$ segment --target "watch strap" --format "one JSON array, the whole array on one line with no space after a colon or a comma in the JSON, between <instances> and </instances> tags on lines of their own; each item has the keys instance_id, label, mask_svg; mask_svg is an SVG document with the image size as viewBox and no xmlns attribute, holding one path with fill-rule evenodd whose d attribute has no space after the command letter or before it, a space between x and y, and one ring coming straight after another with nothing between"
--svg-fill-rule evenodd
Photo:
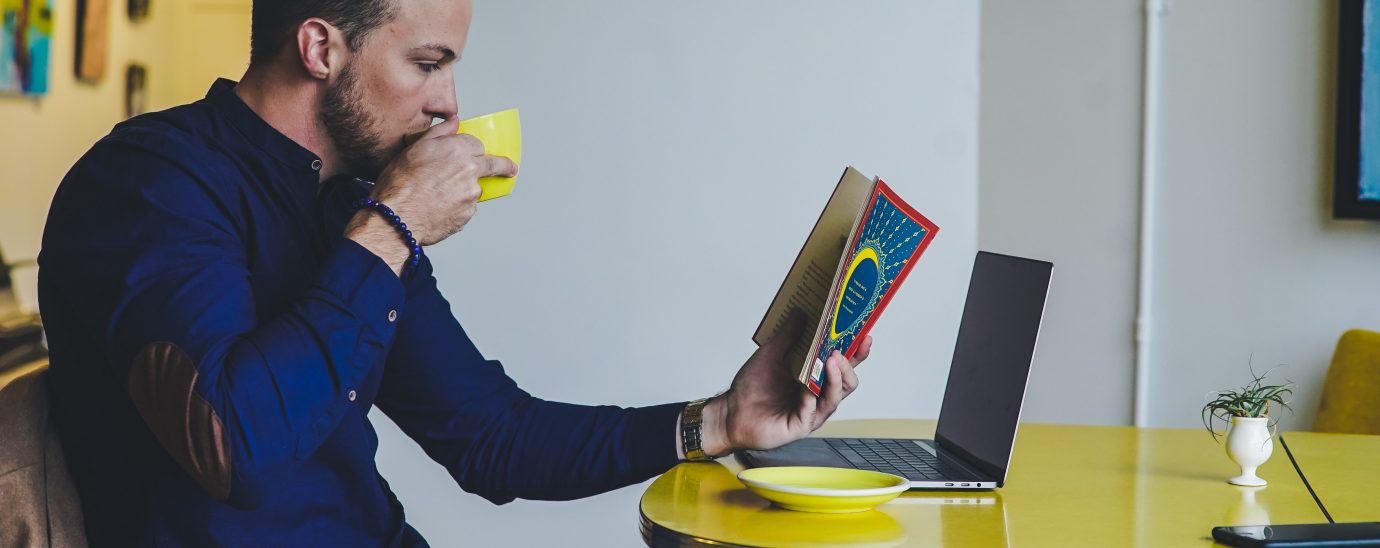
<instances>
[{"instance_id":1,"label":"watch strap","mask_svg":"<svg viewBox=\"0 0 1380 548\"><path fill-rule=\"evenodd\" d=\"M687 404L681 416L681 440L687 461L708 461L713 459L702 448L703 409L708 399L698 399Z\"/></svg>"}]
</instances>

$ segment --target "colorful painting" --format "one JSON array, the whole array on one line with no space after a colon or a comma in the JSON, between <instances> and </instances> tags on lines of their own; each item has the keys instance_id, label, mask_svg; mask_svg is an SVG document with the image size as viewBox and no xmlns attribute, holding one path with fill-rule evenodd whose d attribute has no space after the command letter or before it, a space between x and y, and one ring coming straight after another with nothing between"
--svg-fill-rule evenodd
<instances>
[{"instance_id":1,"label":"colorful painting","mask_svg":"<svg viewBox=\"0 0 1380 548\"><path fill-rule=\"evenodd\" d=\"M52 0L0 0L0 15L4 16L0 29L0 93L19 94L43 94L47 92L49 79L49 59L50 45L53 28Z\"/></svg>"},{"instance_id":2,"label":"colorful painting","mask_svg":"<svg viewBox=\"0 0 1380 548\"><path fill-rule=\"evenodd\" d=\"M1366 0L1363 7L1364 13L1362 19L1363 24L1362 67L1360 171L1358 194L1359 199L1371 201L1380 200L1380 149L1376 145L1380 135L1380 104L1376 104L1380 97L1380 53L1380 33L1372 32L1376 6L1374 0Z\"/></svg>"},{"instance_id":3,"label":"colorful painting","mask_svg":"<svg viewBox=\"0 0 1380 548\"><path fill-rule=\"evenodd\" d=\"M1380 219L1380 28L1376 27L1377 0L1343 0L1340 7L1336 123L1336 147L1333 215L1337 218Z\"/></svg>"}]
</instances>

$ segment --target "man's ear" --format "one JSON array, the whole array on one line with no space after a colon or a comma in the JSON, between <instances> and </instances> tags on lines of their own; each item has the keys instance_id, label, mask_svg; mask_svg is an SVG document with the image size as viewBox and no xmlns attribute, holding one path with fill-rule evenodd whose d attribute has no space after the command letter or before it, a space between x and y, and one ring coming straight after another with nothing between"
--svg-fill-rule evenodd
<instances>
[{"instance_id":1,"label":"man's ear","mask_svg":"<svg viewBox=\"0 0 1380 548\"><path fill-rule=\"evenodd\" d=\"M305 71L313 78L321 80L328 80L340 65L342 61L339 57L346 47L339 30L327 22L319 18L308 18L297 27L296 42L299 58Z\"/></svg>"}]
</instances>

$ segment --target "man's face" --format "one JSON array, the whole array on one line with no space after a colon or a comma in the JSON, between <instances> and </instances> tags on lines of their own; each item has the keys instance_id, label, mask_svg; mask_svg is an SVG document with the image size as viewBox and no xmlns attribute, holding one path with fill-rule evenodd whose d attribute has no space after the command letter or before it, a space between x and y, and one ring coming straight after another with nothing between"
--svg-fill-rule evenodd
<instances>
[{"instance_id":1,"label":"man's face","mask_svg":"<svg viewBox=\"0 0 1380 548\"><path fill-rule=\"evenodd\" d=\"M426 130L433 118L447 118L455 115L457 109L452 65L463 50L471 17L471 2L447 0L395 0L397 13L392 21L374 30L348 59L327 90L320 113L321 121L352 174L374 180L403 148L405 136Z\"/></svg>"}]
</instances>

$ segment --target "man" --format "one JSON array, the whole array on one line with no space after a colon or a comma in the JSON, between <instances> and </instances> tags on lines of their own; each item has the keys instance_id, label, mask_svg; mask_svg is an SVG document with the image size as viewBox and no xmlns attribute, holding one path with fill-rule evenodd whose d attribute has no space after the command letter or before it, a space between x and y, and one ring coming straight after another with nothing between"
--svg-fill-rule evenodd
<instances>
[{"instance_id":1,"label":"man","mask_svg":"<svg viewBox=\"0 0 1380 548\"><path fill-rule=\"evenodd\" d=\"M493 501L578 498L642 481L684 460L724 455L740 448L771 448L802 437L820 425L858 384L853 369L868 353L867 341L853 363L836 354L827 362L828 391L818 399L791 380L781 354L801 328L799 320L749 358L724 394L705 401L635 408L577 406L532 398L475 349L438 291L432 265L420 250L460 231L475 213L479 176L513 176L518 168L507 158L485 155L477 139L457 133L453 67L464 47L471 13L469 3L446 0L280 0L254 3L251 65L239 83L217 81L203 101L123 122L73 166L54 197L40 256L40 299L51 343L53 404L93 545L424 545L374 465L377 440L366 413L377 405L467 490ZM367 197L392 209L358 204Z\"/></svg>"}]
</instances>

